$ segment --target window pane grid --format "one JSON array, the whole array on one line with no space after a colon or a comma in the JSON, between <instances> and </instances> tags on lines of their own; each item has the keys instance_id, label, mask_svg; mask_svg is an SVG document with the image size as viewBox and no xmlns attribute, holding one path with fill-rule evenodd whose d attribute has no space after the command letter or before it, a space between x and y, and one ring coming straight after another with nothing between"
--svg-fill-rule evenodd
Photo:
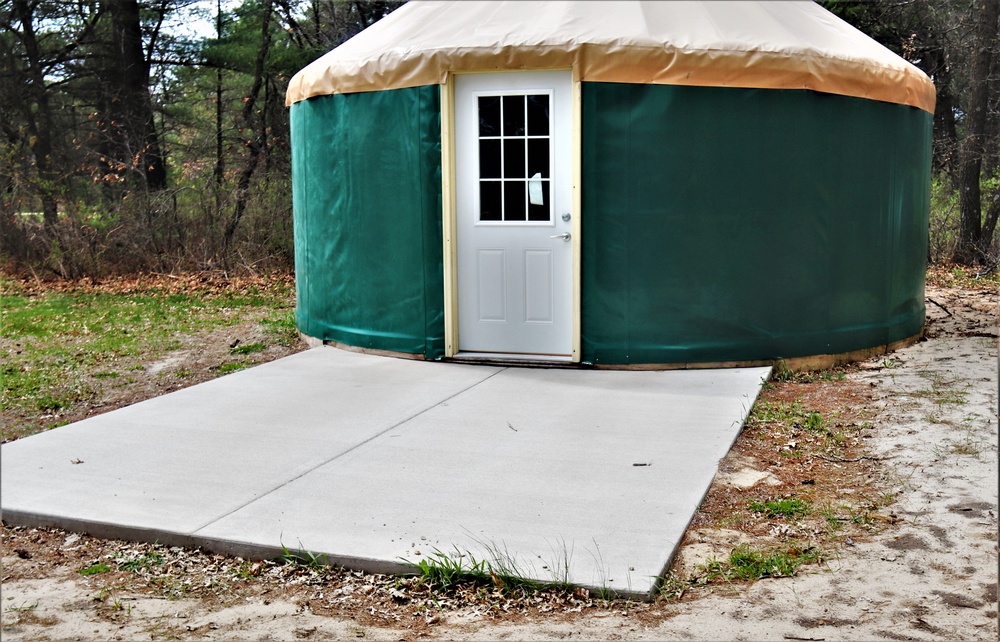
<instances>
[{"instance_id":1,"label":"window pane grid","mask_svg":"<svg viewBox=\"0 0 1000 642\"><path fill-rule=\"evenodd\" d=\"M478 100L479 117L480 221L497 222L551 222L551 211L549 109L550 96L546 94L536 95L515 94L511 95L480 96Z\"/></svg>"}]
</instances>

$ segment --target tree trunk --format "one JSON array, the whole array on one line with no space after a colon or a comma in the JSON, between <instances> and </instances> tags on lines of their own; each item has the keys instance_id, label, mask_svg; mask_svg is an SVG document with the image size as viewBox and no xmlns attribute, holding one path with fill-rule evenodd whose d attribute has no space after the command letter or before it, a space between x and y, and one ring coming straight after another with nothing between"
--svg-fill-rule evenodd
<instances>
[{"instance_id":1,"label":"tree trunk","mask_svg":"<svg viewBox=\"0 0 1000 642\"><path fill-rule=\"evenodd\" d=\"M224 232L224 245L228 249L234 237L237 228L248 204L251 180L258 164L265 135L265 122L257 116L256 107L264 81L265 65L271 42L271 17L273 6L272 0L266 0L262 6L262 20L261 43L256 56L253 83L249 94L245 99L241 117L251 132L245 143L248 152L248 156L240 172L237 184L234 213Z\"/></svg>"},{"instance_id":2,"label":"tree trunk","mask_svg":"<svg viewBox=\"0 0 1000 642\"><path fill-rule=\"evenodd\" d=\"M111 11L119 75L119 97L124 111L126 140L124 141L130 163L139 168L149 189L158 190L166 187L166 169L159 145L149 91L149 63L143 50L141 29L138 4L136 0L109 0Z\"/></svg>"},{"instance_id":3,"label":"tree trunk","mask_svg":"<svg viewBox=\"0 0 1000 642\"><path fill-rule=\"evenodd\" d=\"M42 205L44 227L51 232L58 222L58 212L56 199L58 178L54 168L53 149L53 123L48 91L45 84L41 63L41 55L34 29L34 6L23 0L16 0L14 4L15 13L22 26L22 41L25 48L28 78L27 91L30 103L25 108L26 123L29 134L29 144L34 158L37 175L39 197Z\"/></svg>"},{"instance_id":4,"label":"tree trunk","mask_svg":"<svg viewBox=\"0 0 1000 642\"><path fill-rule=\"evenodd\" d=\"M958 135L955 114L956 101L951 92L951 73L946 61L944 48L936 47L925 54L933 61L927 66L931 68L937 90L937 97L934 118L934 149L933 168L937 171L944 171L953 185L957 184L957 165Z\"/></svg>"},{"instance_id":5,"label":"tree trunk","mask_svg":"<svg viewBox=\"0 0 1000 642\"><path fill-rule=\"evenodd\" d=\"M989 96L989 77L997 29L1000 0L980 0L974 48L970 73L971 94L966 119L966 135L962 144L959 183L960 221L959 237L953 260L957 263L969 265L976 261L985 259L985 250L983 246L982 211L980 184L983 157L986 152L986 136Z\"/></svg>"},{"instance_id":6,"label":"tree trunk","mask_svg":"<svg viewBox=\"0 0 1000 642\"><path fill-rule=\"evenodd\" d=\"M220 221L222 217L222 194L224 174L223 115L223 89L222 66L216 66L215 118L216 160L213 173L215 186L215 215L216 221ZM222 38L222 23L221 0L217 0L216 31L216 37L220 42Z\"/></svg>"}]
</instances>

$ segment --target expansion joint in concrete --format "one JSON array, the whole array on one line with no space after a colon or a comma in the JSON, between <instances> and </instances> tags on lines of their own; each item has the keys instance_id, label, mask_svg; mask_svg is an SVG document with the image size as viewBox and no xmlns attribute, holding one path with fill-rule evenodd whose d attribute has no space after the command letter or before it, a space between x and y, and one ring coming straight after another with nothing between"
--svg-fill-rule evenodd
<instances>
[{"instance_id":1,"label":"expansion joint in concrete","mask_svg":"<svg viewBox=\"0 0 1000 642\"><path fill-rule=\"evenodd\" d=\"M401 420L379 432L319 463L277 484L227 512L213 518L193 529L191 535L195 534L217 522L239 511L247 506L288 485L318 469L324 467L392 431L397 429L427 412L484 383L508 368L501 368L488 376L421 410Z\"/></svg>"}]
</instances>

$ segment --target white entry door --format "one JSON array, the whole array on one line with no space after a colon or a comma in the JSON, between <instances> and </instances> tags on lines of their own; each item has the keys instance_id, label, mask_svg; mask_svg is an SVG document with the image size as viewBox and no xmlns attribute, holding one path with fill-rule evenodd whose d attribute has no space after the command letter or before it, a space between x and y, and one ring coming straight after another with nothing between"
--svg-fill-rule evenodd
<instances>
[{"instance_id":1,"label":"white entry door","mask_svg":"<svg viewBox=\"0 0 1000 642\"><path fill-rule=\"evenodd\" d=\"M540 71L460 75L455 76L455 144L458 286L458 356L502 355L507 357L569 359L572 354L572 251L570 215L572 210L571 129L571 71Z\"/></svg>"}]
</instances>

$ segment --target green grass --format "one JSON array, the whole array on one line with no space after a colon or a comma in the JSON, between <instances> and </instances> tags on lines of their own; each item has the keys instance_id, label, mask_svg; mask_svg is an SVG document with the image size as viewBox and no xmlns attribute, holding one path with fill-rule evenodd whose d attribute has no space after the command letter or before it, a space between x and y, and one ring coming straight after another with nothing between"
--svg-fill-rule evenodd
<instances>
[{"instance_id":1,"label":"green grass","mask_svg":"<svg viewBox=\"0 0 1000 642\"><path fill-rule=\"evenodd\" d=\"M294 312L291 310L279 310L272 314L262 322L269 339L278 344L287 347L295 344L299 339L299 335L295 320Z\"/></svg>"},{"instance_id":2,"label":"green grass","mask_svg":"<svg viewBox=\"0 0 1000 642\"><path fill-rule=\"evenodd\" d=\"M778 402L758 401L754 406L748 419L748 425L779 424L785 428L793 431L801 429L821 438L825 448L835 450L843 446L846 439L845 433L837 427L836 423L828 421L821 413L805 409L801 403L797 400L793 402ZM800 447L790 447L780 450L781 456L795 458L801 457L803 453Z\"/></svg>"},{"instance_id":3,"label":"green grass","mask_svg":"<svg viewBox=\"0 0 1000 642\"><path fill-rule=\"evenodd\" d=\"M782 402L759 401L754 405L748 421L762 423L779 423L789 425L805 420L809 415L798 400L790 403Z\"/></svg>"},{"instance_id":4,"label":"green grass","mask_svg":"<svg viewBox=\"0 0 1000 642\"><path fill-rule=\"evenodd\" d=\"M751 511L765 514L768 517L782 517L794 519L806 516L810 511L810 507L806 501L794 498L786 498L788 499L767 500L762 502L752 501L748 504Z\"/></svg>"},{"instance_id":5,"label":"green grass","mask_svg":"<svg viewBox=\"0 0 1000 642\"><path fill-rule=\"evenodd\" d=\"M162 555L154 551L142 555L136 558L122 561L119 562L119 569L123 571L134 572L163 564L164 560Z\"/></svg>"},{"instance_id":6,"label":"green grass","mask_svg":"<svg viewBox=\"0 0 1000 642\"><path fill-rule=\"evenodd\" d=\"M806 418L805 427L807 430L817 432L828 432L822 414L817 412L810 412Z\"/></svg>"},{"instance_id":7,"label":"green grass","mask_svg":"<svg viewBox=\"0 0 1000 642\"><path fill-rule=\"evenodd\" d=\"M794 371L788 368L784 360L779 360L773 369L771 380L781 382L809 383L838 381L843 381L846 377L846 373L841 369L814 370Z\"/></svg>"},{"instance_id":8,"label":"green grass","mask_svg":"<svg viewBox=\"0 0 1000 642\"><path fill-rule=\"evenodd\" d=\"M328 566L328 561L326 555L321 553L317 554L300 547L296 550L289 549L281 543L282 553L274 559L277 563L290 564L302 566L311 569L319 569Z\"/></svg>"},{"instance_id":9,"label":"green grass","mask_svg":"<svg viewBox=\"0 0 1000 642\"><path fill-rule=\"evenodd\" d=\"M62 412L99 399L105 386L120 386L129 383L120 373L135 371L181 345L177 337L205 333L218 328L237 325L249 319L260 319L265 331L266 341L241 346L233 353L245 355L264 350L268 343L291 345L296 339L292 287L285 285L263 291L253 288L237 291L226 290L200 293L172 293L151 289L125 295L82 290L50 291L39 294L19 292L15 284L0 277L0 410L7 419L3 437L7 439L28 434L40 428L29 420L43 414ZM227 365L219 374L244 366Z\"/></svg>"},{"instance_id":10,"label":"green grass","mask_svg":"<svg viewBox=\"0 0 1000 642\"><path fill-rule=\"evenodd\" d=\"M726 560L710 559L701 568L705 581L727 580L753 581L767 577L790 577L796 575L800 566L821 561L821 552L813 547L802 548L797 546L781 549L754 549L745 544L737 547Z\"/></svg>"},{"instance_id":11,"label":"green grass","mask_svg":"<svg viewBox=\"0 0 1000 642\"><path fill-rule=\"evenodd\" d=\"M446 592L466 582L479 583L487 583L490 578L489 566L485 561L477 560L467 553L461 553L456 549L454 556L436 549L432 553L416 562L403 560L412 567L414 573L428 586L436 590Z\"/></svg>"},{"instance_id":12,"label":"green grass","mask_svg":"<svg viewBox=\"0 0 1000 642\"><path fill-rule=\"evenodd\" d=\"M241 370L246 368L253 364L245 362L228 362L219 365L213 369L221 375Z\"/></svg>"},{"instance_id":13,"label":"green grass","mask_svg":"<svg viewBox=\"0 0 1000 642\"><path fill-rule=\"evenodd\" d=\"M109 572L111 569L108 565L102 562L99 562L79 570L78 572L82 575L87 576Z\"/></svg>"},{"instance_id":14,"label":"green grass","mask_svg":"<svg viewBox=\"0 0 1000 642\"><path fill-rule=\"evenodd\" d=\"M485 549L486 559L478 559L470 553L455 548L454 553L446 553L435 548L432 553L415 562L405 559L401 561L411 566L413 574L432 590L447 592L466 584L495 588L505 595L524 596L546 590L571 591L572 587L568 580L568 571L571 552L563 546L555 561L543 567L552 575L552 581L538 581L527 578L533 573L521 565L516 556L500 545L478 542Z\"/></svg>"},{"instance_id":15,"label":"green grass","mask_svg":"<svg viewBox=\"0 0 1000 642\"><path fill-rule=\"evenodd\" d=\"M928 399L938 405L953 405L957 406L964 405L967 401L967 391L956 389L956 386L969 387L964 382L954 381L947 381L942 373L932 370L925 370L917 373L920 377L930 382L930 388L911 392L909 396Z\"/></svg>"},{"instance_id":16,"label":"green grass","mask_svg":"<svg viewBox=\"0 0 1000 642\"><path fill-rule=\"evenodd\" d=\"M247 355L257 353L266 350L267 346L265 343L261 343L256 343L244 344L230 349L231 354Z\"/></svg>"}]
</instances>

